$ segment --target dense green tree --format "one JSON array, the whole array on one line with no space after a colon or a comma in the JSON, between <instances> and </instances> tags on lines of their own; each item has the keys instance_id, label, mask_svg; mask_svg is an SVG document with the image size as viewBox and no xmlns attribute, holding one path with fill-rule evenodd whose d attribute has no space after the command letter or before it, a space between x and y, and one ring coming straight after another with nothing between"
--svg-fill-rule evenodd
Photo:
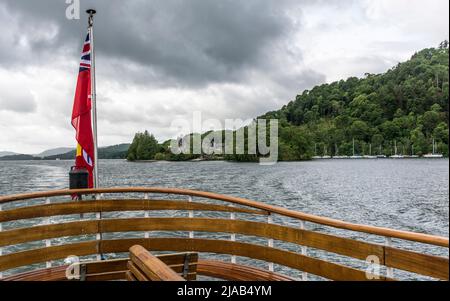
<instances>
[{"instance_id":1,"label":"dense green tree","mask_svg":"<svg viewBox=\"0 0 450 301\"><path fill-rule=\"evenodd\" d=\"M436 127L433 132L433 137L439 142L441 142L445 144L448 144L449 140L449 129L447 123L443 122L440 122Z\"/></svg>"},{"instance_id":2,"label":"dense green tree","mask_svg":"<svg viewBox=\"0 0 450 301\"><path fill-rule=\"evenodd\" d=\"M440 120L440 116L438 112L434 111L428 111L424 113L421 119L421 122L423 126L423 128L426 134L431 134L439 122Z\"/></svg>"},{"instance_id":3,"label":"dense green tree","mask_svg":"<svg viewBox=\"0 0 450 301\"><path fill-rule=\"evenodd\" d=\"M370 134L370 129L367 123L363 121L359 120L357 120L353 122L350 128L350 132L353 138L354 137L356 139L365 141Z\"/></svg>"},{"instance_id":4,"label":"dense green tree","mask_svg":"<svg viewBox=\"0 0 450 301\"><path fill-rule=\"evenodd\" d=\"M429 144L428 144L424 134L423 133L421 127L419 127L411 131L411 141L414 148L414 152L418 155L422 155L428 153L429 149Z\"/></svg>"},{"instance_id":5,"label":"dense green tree","mask_svg":"<svg viewBox=\"0 0 450 301\"><path fill-rule=\"evenodd\" d=\"M162 149L153 135L148 133L148 130L143 133L139 133L135 134L133 141L128 150L127 158L129 161L140 160L150 160L154 159L155 154L159 152Z\"/></svg>"},{"instance_id":6,"label":"dense green tree","mask_svg":"<svg viewBox=\"0 0 450 301\"><path fill-rule=\"evenodd\" d=\"M381 126L381 132L382 132L384 137L388 140L394 140L398 138L399 138L401 130L397 124L392 121L385 121Z\"/></svg>"}]
</instances>

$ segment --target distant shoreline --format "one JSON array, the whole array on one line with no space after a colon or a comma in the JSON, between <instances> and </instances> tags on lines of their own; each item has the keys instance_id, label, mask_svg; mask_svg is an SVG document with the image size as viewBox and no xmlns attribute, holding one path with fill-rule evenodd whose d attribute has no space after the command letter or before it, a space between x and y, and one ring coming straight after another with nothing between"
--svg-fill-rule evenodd
<instances>
[{"instance_id":1,"label":"distant shoreline","mask_svg":"<svg viewBox=\"0 0 450 301\"><path fill-rule=\"evenodd\" d=\"M289 161L283 160L277 162L294 162L317 161L333 161L337 160L344 161L365 161L388 160L393 160L397 161L408 160L431 160L450 159L445 156L441 158L408 157L400 158L392 158L388 157L384 158L315 158L300 160L293 160ZM259 163L256 161L237 161L221 159L203 159L181 160L137 160L131 161L124 158L100 158L100 160L118 160L125 161L131 163L151 163L164 162L168 163L177 162L223 162L246 163ZM21 159L17 158L7 158L11 156L6 156L4 157L0 157L0 161L8 162L29 161L44 161L48 162L53 161L74 161L74 159L56 159L34 158L25 158Z\"/></svg>"}]
</instances>

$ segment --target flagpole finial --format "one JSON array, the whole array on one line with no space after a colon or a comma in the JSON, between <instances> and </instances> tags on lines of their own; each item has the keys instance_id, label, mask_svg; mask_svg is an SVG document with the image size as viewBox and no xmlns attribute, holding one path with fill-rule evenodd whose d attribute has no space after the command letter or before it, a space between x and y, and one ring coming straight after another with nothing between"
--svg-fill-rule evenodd
<instances>
[{"instance_id":1,"label":"flagpole finial","mask_svg":"<svg viewBox=\"0 0 450 301\"><path fill-rule=\"evenodd\" d=\"M96 10L94 9L90 9L86 10L86 13L89 14L88 24L90 28L91 27L93 26L93 17L95 13L96 15Z\"/></svg>"}]
</instances>

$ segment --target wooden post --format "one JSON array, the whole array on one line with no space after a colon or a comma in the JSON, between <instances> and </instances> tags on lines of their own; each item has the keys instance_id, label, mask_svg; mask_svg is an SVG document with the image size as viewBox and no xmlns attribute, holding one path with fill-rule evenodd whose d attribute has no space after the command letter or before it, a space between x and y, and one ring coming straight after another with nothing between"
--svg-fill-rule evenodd
<instances>
[{"instance_id":1,"label":"wooden post","mask_svg":"<svg viewBox=\"0 0 450 301\"><path fill-rule=\"evenodd\" d=\"M307 256L307 247L305 246L301 246L301 254L305 256ZM302 272L302 279L303 281L307 281L308 279L308 273L306 272ZM302 220L300 220L300 229L303 230L305 229L305 222Z\"/></svg>"},{"instance_id":2,"label":"wooden post","mask_svg":"<svg viewBox=\"0 0 450 301\"><path fill-rule=\"evenodd\" d=\"M96 239L97 241L101 241L102 240L102 236L101 233L97 233L96 235ZM101 214L100 212L96 212L96 220L101 220ZM101 200L102 196L102 194L96 194L95 197L96 200ZM102 258L101 254L97 254L97 256L96 256L98 261L102 260ZM100 230L101 232L101 229Z\"/></svg>"},{"instance_id":3,"label":"wooden post","mask_svg":"<svg viewBox=\"0 0 450 301\"><path fill-rule=\"evenodd\" d=\"M390 278L394 278L394 271L392 267L386 267L386 277ZM392 247L392 238L390 237L385 237L385 245L388 247Z\"/></svg>"},{"instance_id":4,"label":"wooden post","mask_svg":"<svg viewBox=\"0 0 450 301\"><path fill-rule=\"evenodd\" d=\"M236 234L234 233L232 233L230 239L231 241L235 242L236 240ZM231 220L235 220L236 218L236 216L234 212L231 212L230 214L230 218ZM236 257L237 256L233 255L231 257L231 263L236 264ZM234 205L232 204L228 205L231 207L234 207Z\"/></svg>"},{"instance_id":5,"label":"wooden post","mask_svg":"<svg viewBox=\"0 0 450 301\"><path fill-rule=\"evenodd\" d=\"M3 250L1 246L0 249L0 256L2 256ZM0 270L0 281L3 277L3 274ZM0 222L0 232L2 232L2 222ZM0 202L0 211L2 211L2 205Z\"/></svg>"},{"instance_id":6,"label":"wooden post","mask_svg":"<svg viewBox=\"0 0 450 301\"><path fill-rule=\"evenodd\" d=\"M194 213L193 210L189 210L188 213L189 218L193 218L194 217ZM194 238L194 232L192 231L189 232L189 237L190 239ZM188 202L191 203L192 203L193 200L191 195L190 197L189 195Z\"/></svg>"},{"instance_id":7,"label":"wooden post","mask_svg":"<svg viewBox=\"0 0 450 301\"><path fill-rule=\"evenodd\" d=\"M46 239L45 242L45 244L47 248L51 246L51 241L50 239ZM47 261L46 264L46 268L51 268L52 264L51 261ZM49 217L50 218L46 218L45 224L47 224L47 225L51 223L51 218ZM45 200L45 204L50 204L51 202L50 198L46 198Z\"/></svg>"},{"instance_id":8,"label":"wooden post","mask_svg":"<svg viewBox=\"0 0 450 301\"><path fill-rule=\"evenodd\" d=\"M149 218L149 211L147 210L144 211L144 216L145 218ZM150 232L147 231L146 233L145 231L144 238L146 238L146 239L150 237ZM148 193L145 193L144 196L144 200L148 200Z\"/></svg>"},{"instance_id":9,"label":"wooden post","mask_svg":"<svg viewBox=\"0 0 450 301\"><path fill-rule=\"evenodd\" d=\"M269 211L269 214L267 220L268 224L273 224L273 218L271 213ZM274 271L274 266L273 262L269 262L268 265L269 271L272 272ZM273 249L274 243L273 239L268 239L268 246Z\"/></svg>"}]
</instances>

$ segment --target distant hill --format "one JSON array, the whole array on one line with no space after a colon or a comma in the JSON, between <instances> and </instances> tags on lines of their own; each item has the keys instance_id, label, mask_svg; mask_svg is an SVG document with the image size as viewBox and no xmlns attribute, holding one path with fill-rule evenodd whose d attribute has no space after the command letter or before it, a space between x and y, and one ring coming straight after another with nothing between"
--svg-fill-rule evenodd
<instances>
[{"instance_id":1,"label":"distant hill","mask_svg":"<svg viewBox=\"0 0 450 301\"><path fill-rule=\"evenodd\" d=\"M0 161L26 160L54 160L58 159L65 160L70 160L75 158L75 150L68 148L70 150L63 153L61 153L42 157L40 156L46 152L57 152L66 148L57 148L50 150L46 151L38 155L34 155L16 154L12 153L11 155L0 156ZM125 159L127 155L128 149L131 144L120 144L118 145L108 146L99 148L98 155L100 159ZM6 151L1 153L7 153Z\"/></svg>"},{"instance_id":2,"label":"distant hill","mask_svg":"<svg viewBox=\"0 0 450 301\"><path fill-rule=\"evenodd\" d=\"M99 148L99 153L98 155L100 159L125 159L127 155L128 150L130 146L131 145L127 143L125 144L121 144L105 147L103 147Z\"/></svg>"},{"instance_id":3,"label":"distant hill","mask_svg":"<svg viewBox=\"0 0 450 301\"><path fill-rule=\"evenodd\" d=\"M17 153L6 151L0 151L0 157L8 156L17 155Z\"/></svg>"},{"instance_id":4,"label":"distant hill","mask_svg":"<svg viewBox=\"0 0 450 301\"><path fill-rule=\"evenodd\" d=\"M129 148L130 144L118 144L120 145L116 145L104 147L100 147L98 151L98 155L100 159L125 159ZM76 154L75 150L71 150L63 154L59 154L55 155L47 156L42 159L46 160L52 160L59 159L63 160L68 159L74 159Z\"/></svg>"},{"instance_id":5,"label":"distant hill","mask_svg":"<svg viewBox=\"0 0 450 301\"><path fill-rule=\"evenodd\" d=\"M31 155L20 154L16 154L14 155L9 155L0 157L0 161L7 161L24 160L38 160L40 159Z\"/></svg>"},{"instance_id":6,"label":"distant hill","mask_svg":"<svg viewBox=\"0 0 450 301\"><path fill-rule=\"evenodd\" d=\"M72 151L75 149L72 147L58 147L60 148L55 148L46 150L38 154L34 155L34 156L43 158L46 157L55 155L64 154L70 151Z\"/></svg>"}]
</instances>

